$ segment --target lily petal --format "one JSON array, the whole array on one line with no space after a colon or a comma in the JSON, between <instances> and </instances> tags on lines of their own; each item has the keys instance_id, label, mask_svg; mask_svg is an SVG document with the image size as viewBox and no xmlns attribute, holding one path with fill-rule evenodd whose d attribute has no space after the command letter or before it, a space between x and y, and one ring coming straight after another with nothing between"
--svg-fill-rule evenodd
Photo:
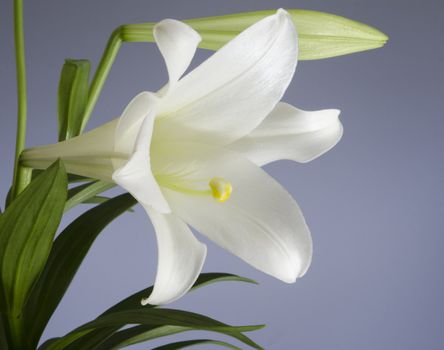
<instances>
[{"instance_id":1,"label":"lily petal","mask_svg":"<svg viewBox=\"0 0 444 350\"><path fill-rule=\"evenodd\" d=\"M142 124L151 112L151 118L155 119L154 111L158 104L158 98L153 93L144 91L140 93L130 101L130 102L124 110L120 118L118 118L114 139L114 150L119 153L130 155L135 149L137 137L141 129ZM149 134L149 140L150 142L152 130L148 130L145 132Z\"/></svg>"},{"instance_id":2,"label":"lily petal","mask_svg":"<svg viewBox=\"0 0 444 350\"><path fill-rule=\"evenodd\" d=\"M168 201L173 212L183 220L221 246L239 257L256 268L285 282L291 283L304 274L310 264L312 252L312 243L310 233L299 207L287 192L272 178L260 168L237 153L207 145L178 143L161 146L157 151L153 163L160 172L162 168L171 170L176 167L175 173L180 173L180 168L186 169L187 165L193 164L192 170L188 167L186 177L178 182L182 188L188 184L196 184L200 181L208 186L207 180L215 177L222 178L229 182L232 188L231 197L221 204L210 195L191 195L167 186L162 187L163 192Z\"/></svg>"},{"instance_id":3,"label":"lily petal","mask_svg":"<svg viewBox=\"0 0 444 350\"><path fill-rule=\"evenodd\" d=\"M201 38L199 34L195 30L185 23L171 19L165 19L154 26L153 35L156 41L158 47L161 52L166 64L169 76L169 85L170 87L178 81L188 67L194 55Z\"/></svg>"},{"instance_id":4,"label":"lily petal","mask_svg":"<svg viewBox=\"0 0 444 350\"><path fill-rule=\"evenodd\" d=\"M198 241L189 228L183 221L173 214L161 214L147 207L146 210L155 228L158 245L158 265L156 278L153 291L149 297L142 300L142 305L150 304L154 305L158 305L170 303L180 298L191 288L201 272L206 255L206 246L202 243Z\"/></svg>"},{"instance_id":5,"label":"lily petal","mask_svg":"<svg viewBox=\"0 0 444 350\"><path fill-rule=\"evenodd\" d=\"M261 166L274 161L282 159L288 159L303 163L308 162L318 157L326 152L336 145L341 138L343 133L343 127L338 117L341 111L335 109L331 109L315 111L304 111L285 103L279 103L266 119L250 134L232 144L230 148L243 154L257 165Z\"/></svg>"},{"instance_id":6,"label":"lily petal","mask_svg":"<svg viewBox=\"0 0 444 350\"><path fill-rule=\"evenodd\" d=\"M203 143L216 144L227 144L251 132L269 113L280 100L290 82L295 70L298 50L297 33L290 15L285 10L279 10L275 15L267 17L248 28L195 69L179 81L171 92L166 94L162 100L159 111L159 118L156 125L158 135L163 139L187 141L198 139Z\"/></svg>"},{"instance_id":7,"label":"lily petal","mask_svg":"<svg viewBox=\"0 0 444 350\"><path fill-rule=\"evenodd\" d=\"M140 94L140 98L134 100L127 108L124 113L116 130L116 147L119 149L129 148L131 144L132 133L138 132L137 138L135 138L132 153L128 160L112 174L112 180L129 192L144 206L150 206L162 213L168 213L171 211L168 204L163 195L151 170L150 158L151 140L154 122L156 115L156 99L153 94L145 93L144 95ZM145 104L147 100L152 102L150 111L145 116L145 107L149 104ZM142 101L139 106L139 101Z\"/></svg>"},{"instance_id":8,"label":"lily petal","mask_svg":"<svg viewBox=\"0 0 444 350\"><path fill-rule=\"evenodd\" d=\"M58 143L26 149L21 156L21 161L23 165L37 169L45 169L59 158L63 160L67 172L93 178L97 178L106 181L111 181L112 174L114 170L113 162L119 162L120 155L114 152L114 136L117 123L117 118L107 123L78 136Z\"/></svg>"},{"instance_id":9,"label":"lily petal","mask_svg":"<svg viewBox=\"0 0 444 350\"><path fill-rule=\"evenodd\" d=\"M111 182L113 172L124 165L133 152L142 123L153 108L157 103L157 99L152 93L142 92L133 99L125 109L120 118L114 119L107 123L78 136L55 144L28 149L22 154L22 162L27 166L38 168L46 168L58 158L63 159L66 168L69 173L95 178Z\"/></svg>"}]
</instances>

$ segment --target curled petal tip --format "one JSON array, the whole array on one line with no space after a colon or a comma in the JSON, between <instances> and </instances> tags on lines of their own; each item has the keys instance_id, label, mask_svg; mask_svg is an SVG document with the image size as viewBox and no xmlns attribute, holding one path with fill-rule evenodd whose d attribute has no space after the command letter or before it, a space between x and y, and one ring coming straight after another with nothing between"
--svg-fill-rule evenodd
<instances>
[{"instance_id":1,"label":"curled petal tip","mask_svg":"<svg viewBox=\"0 0 444 350\"><path fill-rule=\"evenodd\" d=\"M287 274L283 276L278 277L280 280L288 284L292 284L296 282L297 280L298 279L304 276L307 271L310 264L308 263L306 266L298 268L299 269L292 269L291 271L287 271Z\"/></svg>"},{"instance_id":2,"label":"curled petal tip","mask_svg":"<svg viewBox=\"0 0 444 350\"><path fill-rule=\"evenodd\" d=\"M291 22L294 27L295 24L292 17L289 12L288 12L284 9L283 8L279 8L276 12L275 16L280 20L287 20Z\"/></svg>"},{"instance_id":3,"label":"curled petal tip","mask_svg":"<svg viewBox=\"0 0 444 350\"><path fill-rule=\"evenodd\" d=\"M333 108L329 110L333 111L331 112L333 113L337 116L335 117L339 117L340 113L341 115L341 110L336 108Z\"/></svg>"},{"instance_id":4,"label":"curled petal tip","mask_svg":"<svg viewBox=\"0 0 444 350\"><path fill-rule=\"evenodd\" d=\"M289 14L285 9L281 8L279 8L276 12L277 15L289 15Z\"/></svg>"},{"instance_id":5,"label":"curled petal tip","mask_svg":"<svg viewBox=\"0 0 444 350\"><path fill-rule=\"evenodd\" d=\"M308 270L311 264L312 258L312 254L313 250L312 246L311 237L308 244L305 250L301 251L296 255L293 256L291 263L291 267L287 271L285 278L279 278L284 282L290 284L294 283L300 278L304 276Z\"/></svg>"},{"instance_id":6,"label":"curled petal tip","mask_svg":"<svg viewBox=\"0 0 444 350\"><path fill-rule=\"evenodd\" d=\"M288 277L284 279L280 279L284 282L288 284L292 284L295 283L298 277L299 276L294 275L292 276L288 276Z\"/></svg>"},{"instance_id":7,"label":"curled petal tip","mask_svg":"<svg viewBox=\"0 0 444 350\"><path fill-rule=\"evenodd\" d=\"M192 38L199 44L202 40L201 35L190 26L183 22L173 19L164 19L154 25L153 31L154 39L158 40L160 34L164 33L168 34L168 27L174 27L184 32Z\"/></svg>"},{"instance_id":8,"label":"curled petal tip","mask_svg":"<svg viewBox=\"0 0 444 350\"><path fill-rule=\"evenodd\" d=\"M295 280L304 276L308 270L310 266L312 261L312 257L313 253L312 246L310 248L310 252L308 256L307 260L299 272L300 273L296 276Z\"/></svg>"}]
</instances>

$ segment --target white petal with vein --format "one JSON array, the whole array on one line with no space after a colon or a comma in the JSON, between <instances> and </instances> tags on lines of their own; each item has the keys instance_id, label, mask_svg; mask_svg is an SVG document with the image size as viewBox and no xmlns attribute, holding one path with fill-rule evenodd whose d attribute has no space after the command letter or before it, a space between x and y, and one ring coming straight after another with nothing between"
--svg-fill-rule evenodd
<instances>
[{"instance_id":1,"label":"white petal with vein","mask_svg":"<svg viewBox=\"0 0 444 350\"><path fill-rule=\"evenodd\" d=\"M274 161L282 159L288 159L303 163L313 160L326 152L336 145L341 138L343 133L342 125L338 118L340 111L335 109L331 109L315 111L304 111L285 103L279 103L266 119L252 133L230 145L230 148L245 155L248 159L261 166Z\"/></svg>"},{"instance_id":2,"label":"white petal with vein","mask_svg":"<svg viewBox=\"0 0 444 350\"><path fill-rule=\"evenodd\" d=\"M185 178L181 180L182 187L190 184L208 186L208 180L217 176L225 179L231 183L233 190L230 198L224 203L217 202L212 196L195 196L164 188L162 190L170 205L172 211L189 224L218 244L258 269L289 283L305 273L311 261L312 245L310 233L298 205L284 189L264 171L238 154L218 148L196 144L171 144L162 146L153 162L158 170L166 169L178 173L189 164L193 165L192 169L188 167Z\"/></svg>"},{"instance_id":3,"label":"white petal with vein","mask_svg":"<svg viewBox=\"0 0 444 350\"><path fill-rule=\"evenodd\" d=\"M285 10L279 10L275 15L267 17L248 28L218 51L194 70L180 80L172 91L163 97L159 111L159 119L156 125L159 136L173 140L199 140L199 142L214 144L226 144L247 134L259 124L280 100L290 82L295 70L298 51L297 33L291 18Z\"/></svg>"}]
</instances>

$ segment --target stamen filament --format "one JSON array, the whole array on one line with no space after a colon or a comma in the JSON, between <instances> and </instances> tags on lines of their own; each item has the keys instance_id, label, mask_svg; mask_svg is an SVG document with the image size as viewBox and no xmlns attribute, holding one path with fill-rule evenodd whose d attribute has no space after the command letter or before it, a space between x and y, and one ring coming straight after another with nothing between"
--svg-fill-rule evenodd
<instances>
[{"instance_id":1,"label":"stamen filament","mask_svg":"<svg viewBox=\"0 0 444 350\"><path fill-rule=\"evenodd\" d=\"M170 189L177 192L193 195L204 196L212 195L212 191L210 190L201 190L184 187L174 184L169 183L165 183L163 184L159 182L159 184L163 187Z\"/></svg>"},{"instance_id":2,"label":"stamen filament","mask_svg":"<svg viewBox=\"0 0 444 350\"><path fill-rule=\"evenodd\" d=\"M191 183L196 182L196 180L190 179L185 181L178 176L174 175L165 175L155 175L156 180L160 186L180 193L197 196L211 196L219 202L223 202L227 201L230 197L232 192L232 186L230 182L224 179L219 177L215 177L210 180L207 184L209 187L209 189L198 189L186 186L186 182ZM200 182L205 180L197 180Z\"/></svg>"}]
</instances>

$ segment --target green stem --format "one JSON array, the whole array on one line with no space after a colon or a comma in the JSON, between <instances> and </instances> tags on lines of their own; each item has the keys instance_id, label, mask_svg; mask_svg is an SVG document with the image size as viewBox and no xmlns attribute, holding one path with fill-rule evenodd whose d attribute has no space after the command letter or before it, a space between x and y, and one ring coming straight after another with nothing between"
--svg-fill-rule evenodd
<instances>
[{"instance_id":1,"label":"green stem","mask_svg":"<svg viewBox=\"0 0 444 350\"><path fill-rule=\"evenodd\" d=\"M25 147L26 135L27 109L27 90L26 75L25 52L23 16L23 0L14 0L14 30L15 52L16 64L17 86L18 112L17 117L17 124L16 145L14 167L14 174L11 195L11 199L15 198L27 185L30 181L31 177L31 170L23 167L19 164L21 154ZM12 344L15 349L23 349L22 324L20 318L13 314L9 314L9 331Z\"/></svg>"},{"instance_id":2,"label":"green stem","mask_svg":"<svg viewBox=\"0 0 444 350\"><path fill-rule=\"evenodd\" d=\"M14 0L14 29L15 47L16 63L17 85L18 107L17 127L16 144L13 181L12 190L12 198L15 198L27 185L30 181L30 170L21 166L19 162L21 153L25 147L27 112L27 88L26 77L25 54L23 19L23 0Z\"/></svg>"},{"instance_id":3,"label":"green stem","mask_svg":"<svg viewBox=\"0 0 444 350\"><path fill-rule=\"evenodd\" d=\"M86 125L90 118L93 109L97 101L104 84L106 80L120 48L122 43L121 35L122 27L118 27L112 34L108 42L91 84L88 96L87 106L85 107L84 116L81 127L81 131L82 133Z\"/></svg>"},{"instance_id":4,"label":"green stem","mask_svg":"<svg viewBox=\"0 0 444 350\"><path fill-rule=\"evenodd\" d=\"M146 23L144 24L137 24L123 25L114 30L109 39L90 86L87 103L85 109L80 132L83 132L91 116L93 110L114 62L123 42L150 42L154 41L153 33L152 33L155 23Z\"/></svg>"}]
</instances>

